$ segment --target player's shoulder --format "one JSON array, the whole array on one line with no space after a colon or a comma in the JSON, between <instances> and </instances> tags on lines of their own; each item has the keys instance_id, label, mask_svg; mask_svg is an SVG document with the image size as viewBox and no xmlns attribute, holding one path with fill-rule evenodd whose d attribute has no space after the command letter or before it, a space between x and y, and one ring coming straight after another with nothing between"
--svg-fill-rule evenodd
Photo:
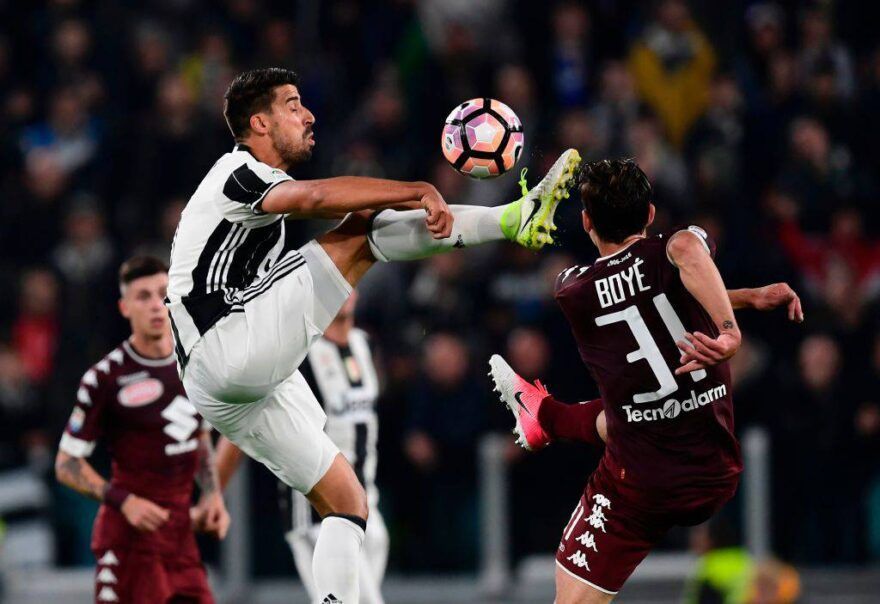
<instances>
[{"instance_id":1,"label":"player's shoulder","mask_svg":"<svg viewBox=\"0 0 880 604\"><path fill-rule=\"evenodd\" d=\"M710 255L714 257L716 250L716 244L714 240L704 228L698 225L692 224L680 224L655 236L661 244L665 254L668 258L668 247L671 240L684 236L699 243Z\"/></svg>"},{"instance_id":2,"label":"player's shoulder","mask_svg":"<svg viewBox=\"0 0 880 604\"><path fill-rule=\"evenodd\" d=\"M122 372L122 368L126 363L126 354L121 344L111 350L103 357L88 368L84 373L80 381L80 387L76 398L82 403L87 404L91 401L83 400L90 398L89 390L101 390L111 386L115 383L115 378Z\"/></svg>"}]
</instances>

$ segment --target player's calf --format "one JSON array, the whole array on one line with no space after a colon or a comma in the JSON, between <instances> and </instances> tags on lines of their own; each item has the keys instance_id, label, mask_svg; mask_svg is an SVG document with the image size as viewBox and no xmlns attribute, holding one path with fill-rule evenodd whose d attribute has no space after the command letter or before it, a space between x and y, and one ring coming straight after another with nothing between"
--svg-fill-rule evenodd
<instances>
[{"instance_id":1,"label":"player's calf","mask_svg":"<svg viewBox=\"0 0 880 604\"><path fill-rule=\"evenodd\" d=\"M364 539L368 514L368 505L365 491L350 465L339 453L326 473L306 496L323 519L313 555L313 574L319 602L339 603L357 602L359 597L359 560Z\"/></svg>"}]
</instances>

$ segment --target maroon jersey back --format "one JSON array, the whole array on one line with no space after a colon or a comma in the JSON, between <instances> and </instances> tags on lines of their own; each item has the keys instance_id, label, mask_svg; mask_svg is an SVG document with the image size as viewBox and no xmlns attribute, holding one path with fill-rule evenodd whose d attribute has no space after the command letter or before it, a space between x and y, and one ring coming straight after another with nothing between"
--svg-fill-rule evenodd
<instances>
[{"instance_id":1,"label":"maroon jersey back","mask_svg":"<svg viewBox=\"0 0 880 604\"><path fill-rule=\"evenodd\" d=\"M582 358L600 388L606 415L609 438L602 464L614 480L652 494L652 505L661 502L674 506L688 503L690 489L728 488L741 471L741 457L734 431L730 370L727 363L676 377L681 354L675 343L684 339L684 332L700 331L715 338L719 333L708 314L685 288L665 249L672 232L641 239L616 254L599 259L591 266L576 266L563 271L557 279L556 298L568 318ZM700 238L714 258L715 245L700 227L687 227L689 231Z\"/></svg>"},{"instance_id":2,"label":"maroon jersey back","mask_svg":"<svg viewBox=\"0 0 880 604\"><path fill-rule=\"evenodd\" d=\"M150 359L140 356L127 340L84 373L77 395L77 400L59 447L74 457L87 457L93 451L96 441L101 440L106 443L112 460L112 483L138 495L167 506L180 507L190 505L198 459L198 441L203 422L187 398L178 374L173 355L165 359Z\"/></svg>"}]
</instances>

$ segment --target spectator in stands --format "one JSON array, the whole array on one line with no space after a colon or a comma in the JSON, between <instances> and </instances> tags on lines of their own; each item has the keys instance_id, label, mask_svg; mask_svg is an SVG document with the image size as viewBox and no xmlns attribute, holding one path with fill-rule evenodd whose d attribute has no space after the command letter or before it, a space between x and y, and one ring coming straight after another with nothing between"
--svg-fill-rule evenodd
<instances>
[{"instance_id":1,"label":"spectator in stands","mask_svg":"<svg viewBox=\"0 0 880 604\"><path fill-rule=\"evenodd\" d=\"M767 95L771 80L770 67L773 57L782 52L785 39L785 14L779 5L773 2L760 2L750 6L745 13L748 36L744 52L735 59L735 70L737 78L749 105L753 106L766 105L769 101Z\"/></svg>"},{"instance_id":2,"label":"spectator in stands","mask_svg":"<svg viewBox=\"0 0 880 604\"><path fill-rule=\"evenodd\" d=\"M593 73L593 50L591 46L591 21L589 12L583 4L575 2L562 2L555 7L551 16L551 22L553 30L551 52L548 63L551 70L555 105L562 108L581 107L588 102L590 95L590 88L595 77Z\"/></svg>"},{"instance_id":3,"label":"spectator in stands","mask_svg":"<svg viewBox=\"0 0 880 604\"><path fill-rule=\"evenodd\" d=\"M5 343L0 343L0 471L16 468L29 463L37 471L47 470L51 462L51 456L43 406L39 392L29 380L26 368L16 351Z\"/></svg>"},{"instance_id":4,"label":"spectator in stands","mask_svg":"<svg viewBox=\"0 0 880 604\"><path fill-rule=\"evenodd\" d=\"M858 557L859 531L859 511L861 507L859 477L850 472L839 472L854 458L855 428L853 424L854 404L843 379L843 356L838 342L831 335L817 334L808 337L803 341L798 354L798 368L795 382L790 379L775 402L774 459L777 476L784 476L786 480L777 482L774 494L774 508L780 512L774 515L780 526L776 547L781 554L797 561L820 563L853 561ZM836 476L833 486L826 489L812 489L817 475ZM809 491L814 494L804 500L802 493Z\"/></svg>"},{"instance_id":5,"label":"spectator in stands","mask_svg":"<svg viewBox=\"0 0 880 604\"><path fill-rule=\"evenodd\" d=\"M614 158L624 156L628 153L628 144L626 140L626 134L640 116L640 105L633 76L622 61L613 60L606 63L601 72L599 98L591 112L598 139L601 143L600 149L581 148L581 156L589 157L593 154L605 153L609 157Z\"/></svg>"},{"instance_id":6,"label":"spectator in stands","mask_svg":"<svg viewBox=\"0 0 880 604\"><path fill-rule=\"evenodd\" d=\"M408 401L408 430L405 439L405 452L421 478L416 479L421 491L414 492L413 505L419 509L421 543L431 543L430 548L420 548L420 556L432 568L439 570L462 569L473 562L476 549L477 517L475 484L476 448L479 436L487 427L486 416L487 393L482 382L473 378L471 357L467 345L460 337L447 333L436 333L425 340L423 355L422 378L414 383Z\"/></svg>"},{"instance_id":7,"label":"spectator in stands","mask_svg":"<svg viewBox=\"0 0 880 604\"><path fill-rule=\"evenodd\" d=\"M628 63L634 75L639 95L657 114L672 145L681 148L692 125L702 114L708 103L709 88L716 61L715 54L709 41L693 21L687 4L682 0L663 0L658 6L655 15L631 50Z\"/></svg>"},{"instance_id":8,"label":"spectator in stands","mask_svg":"<svg viewBox=\"0 0 880 604\"><path fill-rule=\"evenodd\" d=\"M43 385L52 377L59 336L60 324L58 313L59 289L56 277L46 268L36 268L23 273L20 287L18 316L12 326L12 343L29 382L38 385Z\"/></svg>"},{"instance_id":9,"label":"spectator in stands","mask_svg":"<svg viewBox=\"0 0 880 604\"><path fill-rule=\"evenodd\" d=\"M834 37L831 16L828 9L817 4L805 9L800 16L800 47L798 59L801 74L814 74L821 63L829 63L827 68L833 76L837 90L842 97L847 99L852 97L856 91L855 77L852 59L847 48Z\"/></svg>"},{"instance_id":10,"label":"spectator in stands","mask_svg":"<svg viewBox=\"0 0 880 604\"><path fill-rule=\"evenodd\" d=\"M846 148L831 141L826 126L815 119L801 116L792 123L790 131L790 151L789 158L778 179L779 185L793 194L800 204L800 218L806 230L813 231L828 228L830 216L833 208L849 198L853 187L851 156Z\"/></svg>"}]
</instances>

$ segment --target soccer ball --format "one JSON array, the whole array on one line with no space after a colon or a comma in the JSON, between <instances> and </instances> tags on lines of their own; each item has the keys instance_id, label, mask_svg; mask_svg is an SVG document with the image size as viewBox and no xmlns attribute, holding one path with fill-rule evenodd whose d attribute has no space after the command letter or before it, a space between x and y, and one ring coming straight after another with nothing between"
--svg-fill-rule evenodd
<instances>
[{"instance_id":1,"label":"soccer ball","mask_svg":"<svg viewBox=\"0 0 880 604\"><path fill-rule=\"evenodd\" d=\"M455 169L462 173L477 179L483 179L496 177L511 169L517 162L523 149L524 137L522 124L517 116L506 104L494 99L483 98L469 100L455 107L446 119L442 134L441 143L444 156Z\"/></svg>"}]
</instances>

